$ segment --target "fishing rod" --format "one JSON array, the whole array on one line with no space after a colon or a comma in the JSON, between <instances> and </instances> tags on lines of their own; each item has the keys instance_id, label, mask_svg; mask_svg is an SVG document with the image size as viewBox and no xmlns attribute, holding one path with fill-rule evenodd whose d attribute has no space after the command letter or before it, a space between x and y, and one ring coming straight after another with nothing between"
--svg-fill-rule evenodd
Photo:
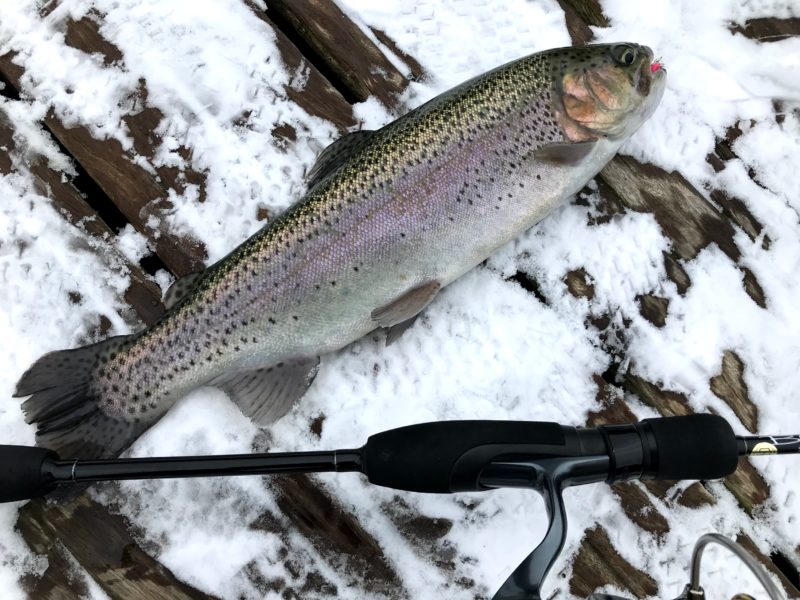
<instances>
[{"instance_id":1,"label":"fishing rod","mask_svg":"<svg viewBox=\"0 0 800 600\"><path fill-rule=\"evenodd\" d=\"M543 580L565 544L567 520L562 491L567 487L598 482L610 483L635 479L717 479L734 472L740 456L771 454L800 454L800 435L763 436L736 436L726 420L716 415L700 414L687 416L654 418L630 424L579 428L548 422L493 421L487 420L430 422L374 433L361 448L326 451L150 458L132 458L93 460L76 459L64 460L48 449L26 446L0 445L0 503L43 496L60 486L96 481L321 472L360 472L373 484L401 490L432 493L477 492L509 487L534 489L544 497L549 523L544 539L514 571L496 593L492 600L538 600ZM689 596L699 598L695 589Z\"/></svg>"}]
</instances>

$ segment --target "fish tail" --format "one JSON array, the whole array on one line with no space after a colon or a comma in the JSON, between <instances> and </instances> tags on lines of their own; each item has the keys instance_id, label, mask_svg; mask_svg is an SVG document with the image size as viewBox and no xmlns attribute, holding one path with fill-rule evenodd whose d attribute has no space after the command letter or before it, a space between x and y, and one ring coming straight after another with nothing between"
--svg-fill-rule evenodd
<instances>
[{"instance_id":1,"label":"fish tail","mask_svg":"<svg viewBox=\"0 0 800 600\"><path fill-rule=\"evenodd\" d=\"M103 407L99 387L95 384L98 367L124 346L131 336L119 336L80 348L51 352L38 359L22 376L16 386L14 397L31 396L21 404L26 422L37 424L36 445L56 451L62 458L100 458L115 457L130 445L149 425L109 414Z\"/></svg>"}]
</instances>

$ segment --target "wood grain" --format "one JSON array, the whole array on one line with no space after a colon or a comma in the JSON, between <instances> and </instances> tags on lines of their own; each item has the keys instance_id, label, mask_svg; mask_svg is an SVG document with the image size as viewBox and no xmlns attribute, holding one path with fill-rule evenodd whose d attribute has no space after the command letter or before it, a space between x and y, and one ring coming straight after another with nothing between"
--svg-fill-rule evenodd
<instances>
[{"instance_id":1,"label":"wood grain","mask_svg":"<svg viewBox=\"0 0 800 600\"><path fill-rule=\"evenodd\" d=\"M67 571L69 564L63 554L64 548L82 566L111 598L146 598L155 600L208 599L212 597L178 580L171 571L156 561L139 546L131 535L131 525L125 518L111 513L84 495L70 503L59 505L40 499L31 501L21 509L17 525L26 542L34 552L51 557L49 569ZM51 579L46 570L44 578L37 581L29 578L26 582L32 597L68 597L76 588L66 575Z\"/></svg>"},{"instance_id":2,"label":"wood grain","mask_svg":"<svg viewBox=\"0 0 800 600\"><path fill-rule=\"evenodd\" d=\"M23 133L15 129L6 112L0 107L0 144L5 150L0 156L0 171L7 173L12 172L26 173L32 177L35 190L40 194L49 198L55 208L65 216L69 222L101 242L106 251L114 253L114 261L124 265L130 275L130 283L123 296L127 303L138 308L138 312L145 322L152 322L164 313L160 289L143 271L138 265L131 263L119 252L113 249L114 232L89 205L70 180L62 173L51 168L46 158L32 151L29 145L25 143L25 137Z\"/></svg>"},{"instance_id":3,"label":"wood grain","mask_svg":"<svg viewBox=\"0 0 800 600\"><path fill-rule=\"evenodd\" d=\"M341 84L340 90L353 102L362 102L373 95L388 107L395 106L397 96L407 85L407 80L368 37L331 0L266 0L269 16L274 20L279 19L307 44L318 59L317 66L324 65L331 73L330 77Z\"/></svg>"}]
</instances>

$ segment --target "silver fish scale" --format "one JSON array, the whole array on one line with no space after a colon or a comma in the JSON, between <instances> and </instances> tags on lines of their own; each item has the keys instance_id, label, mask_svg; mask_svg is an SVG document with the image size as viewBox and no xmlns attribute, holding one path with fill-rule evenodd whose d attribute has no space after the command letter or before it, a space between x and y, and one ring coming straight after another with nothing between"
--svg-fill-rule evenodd
<instances>
[{"instance_id":1,"label":"silver fish scale","mask_svg":"<svg viewBox=\"0 0 800 600\"><path fill-rule=\"evenodd\" d=\"M106 412L135 421L160 415L185 393L227 371L262 366L297 357L314 356L340 348L377 327L369 314L420 283L436 280L445 286L536 222L594 174L532 162L531 153L546 143L564 139L552 108L555 77L608 59L606 53L563 49L518 60L465 83L376 132L370 142L327 177L301 201L208 270L192 292L157 323L114 352L99 369L92 388Z\"/></svg>"}]
</instances>

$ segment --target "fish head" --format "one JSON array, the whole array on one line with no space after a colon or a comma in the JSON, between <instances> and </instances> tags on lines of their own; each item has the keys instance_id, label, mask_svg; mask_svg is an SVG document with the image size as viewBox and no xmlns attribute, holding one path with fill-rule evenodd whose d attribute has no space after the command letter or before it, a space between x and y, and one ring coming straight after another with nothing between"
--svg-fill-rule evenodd
<instances>
[{"instance_id":1,"label":"fish head","mask_svg":"<svg viewBox=\"0 0 800 600\"><path fill-rule=\"evenodd\" d=\"M632 43L615 43L561 49L552 67L556 115L568 140L577 142L605 138L615 140L629 137L654 112L664 92L667 71L659 61L654 61L654 55L649 47Z\"/></svg>"}]
</instances>

